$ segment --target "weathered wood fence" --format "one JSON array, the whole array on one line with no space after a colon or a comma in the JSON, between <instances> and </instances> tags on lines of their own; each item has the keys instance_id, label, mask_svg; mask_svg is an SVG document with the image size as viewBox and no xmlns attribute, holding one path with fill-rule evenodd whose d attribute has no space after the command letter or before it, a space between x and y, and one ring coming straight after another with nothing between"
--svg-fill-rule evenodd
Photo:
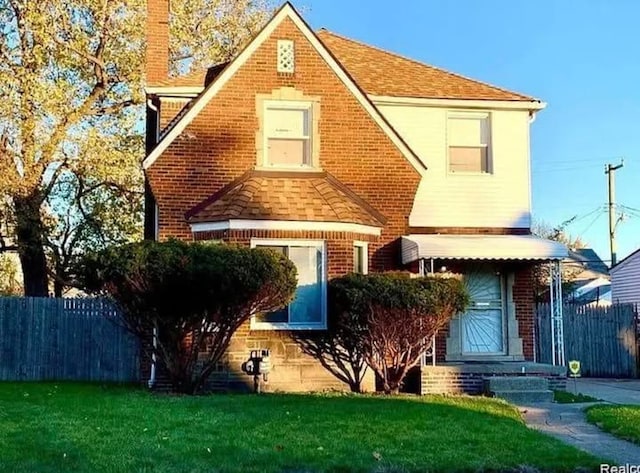
<instances>
[{"instance_id":1,"label":"weathered wood fence","mask_svg":"<svg viewBox=\"0 0 640 473\"><path fill-rule=\"evenodd\" d=\"M608 307L594 307L575 305L563 305L563 329L566 360L579 360L581 364L581 372L583 376L600 377L623 377L634 378L638 376L638 308L630 304L615 304ZM552 355L550 309L549 304L539 304L537 308L536 327L536 350L537 362L550 363Z\"/></svg>"},{"instance_id":2,"label":"weathered wood fence","mask_svg":"<svg viewBox=\"0 0 640 473\"><path fill-rule=\"evenodd\" d=\"M117 323L119 314L108 302L98 299L70 299L5 297L0 299L0 380L57 380L130 382L139 380L139 345L137 339Z\"/></svg>"}]
</instances>

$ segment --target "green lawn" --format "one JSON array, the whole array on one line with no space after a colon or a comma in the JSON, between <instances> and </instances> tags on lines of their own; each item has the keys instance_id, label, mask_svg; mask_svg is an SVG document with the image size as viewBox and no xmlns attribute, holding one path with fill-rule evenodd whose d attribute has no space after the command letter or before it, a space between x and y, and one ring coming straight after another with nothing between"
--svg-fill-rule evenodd
<instances>
[{"instance_id":1,"label":"green lawn","mask_svg":"<svg viewBox=\"0 0 640 473\"><path fill-rule=\"evenodd\" d=\"M564 404L571 403L579 403L596 402L600 400L591 396L580 393L573 393L568 391L558 390L554 390L554 401L558 403Z\"/></svg>"},{"instance_id":2,"label":"green lawn","mask_svg":"<svg viewBox=\"0 0 640 473\"><path fill-rule=\"evenodd\" d=\"M595 424L602 429L618 437L640 444L640 406L622 405L597 405L589 407L586 411L588 421Z\"/></svg>"},{"instance_id":3,"label":"green lawn","mask_svg":"<svg viewBox=\"0 0 640 473\"><path fill-rule=\"evenodd\" d=\"M70 384L41 384L0 383L0 471L13 473L25 471L54 472L321 472L501 471L526 465L534 466L544 471L570 471L579 466L595 469L598 463L593 457L525 427L516 409L503 402L482 398L458 397L397 397L330 395L217 395L198 397L154 395L133 388Z\"/></svg>"}]
</instances>

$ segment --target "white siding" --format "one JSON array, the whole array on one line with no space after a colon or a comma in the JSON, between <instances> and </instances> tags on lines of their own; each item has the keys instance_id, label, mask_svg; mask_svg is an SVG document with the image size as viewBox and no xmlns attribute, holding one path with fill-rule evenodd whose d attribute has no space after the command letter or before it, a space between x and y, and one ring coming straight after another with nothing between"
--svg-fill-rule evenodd
<instances>
[{"instance_id":1,"label":"white siding","mask_svg":"<svg viewBox=\"0 0 640 473\"><path fill-rule=\"evenodd\" d=\"M611 277L612 299L612 303L636 303L640 304L640 250L639 250L610 270Z\"/></svg>"},{"instance_id":2,"label":"white siding","mask_svg":"<svg viewBox=\"0 0 640 473\"><path fill-rule=\"evenodd\" d=\"M379 104L378 109L426 164L428 168L418 188L410 218L410 225L420 227L530 227L529 115L527 111L515 110L490 111L491 141L491 174L469 175L452 174L448 172L447 131L447 109L423 106Z\"/></svg>"}]
</instances>

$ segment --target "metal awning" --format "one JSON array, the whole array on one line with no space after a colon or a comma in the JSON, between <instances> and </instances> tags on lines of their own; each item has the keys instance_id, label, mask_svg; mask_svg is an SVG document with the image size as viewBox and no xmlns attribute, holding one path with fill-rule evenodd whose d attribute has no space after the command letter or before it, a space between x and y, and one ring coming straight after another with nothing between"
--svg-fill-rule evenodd
<instances>
[{"instance_id":1,"label":"metal awning","mask_svg":"<svg viewBox=\"0 0 640 473\"><path fill-rule=\"evenodd\" d=\"M421 259L458 259L481 260L520 260L541 261L562 260L568 256L568 250L563 244L531 235L451 235L414 234L402 237L402 263L406 264Z\"/></svg>"}]
</instances>

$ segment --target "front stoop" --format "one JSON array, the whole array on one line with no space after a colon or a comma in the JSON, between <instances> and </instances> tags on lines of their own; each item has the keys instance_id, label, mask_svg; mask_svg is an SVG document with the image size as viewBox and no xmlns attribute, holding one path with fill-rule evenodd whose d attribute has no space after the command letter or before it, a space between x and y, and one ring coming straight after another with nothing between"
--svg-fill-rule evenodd
<instances>
[{"instance_id":1,"label":"front stoop","mask_svg":"<svg viewBox=\"0 0 640 473\"><path fill-rule=\"evenodd\" d=\"M549 402L553 401L553 393L549 388L549 383L547 379L543 377L533 376L493 376L484 378L483 377L484 391L489 396L500 398L515 404L523 404L545 402Z\"/></svg>"}]
</instances>

